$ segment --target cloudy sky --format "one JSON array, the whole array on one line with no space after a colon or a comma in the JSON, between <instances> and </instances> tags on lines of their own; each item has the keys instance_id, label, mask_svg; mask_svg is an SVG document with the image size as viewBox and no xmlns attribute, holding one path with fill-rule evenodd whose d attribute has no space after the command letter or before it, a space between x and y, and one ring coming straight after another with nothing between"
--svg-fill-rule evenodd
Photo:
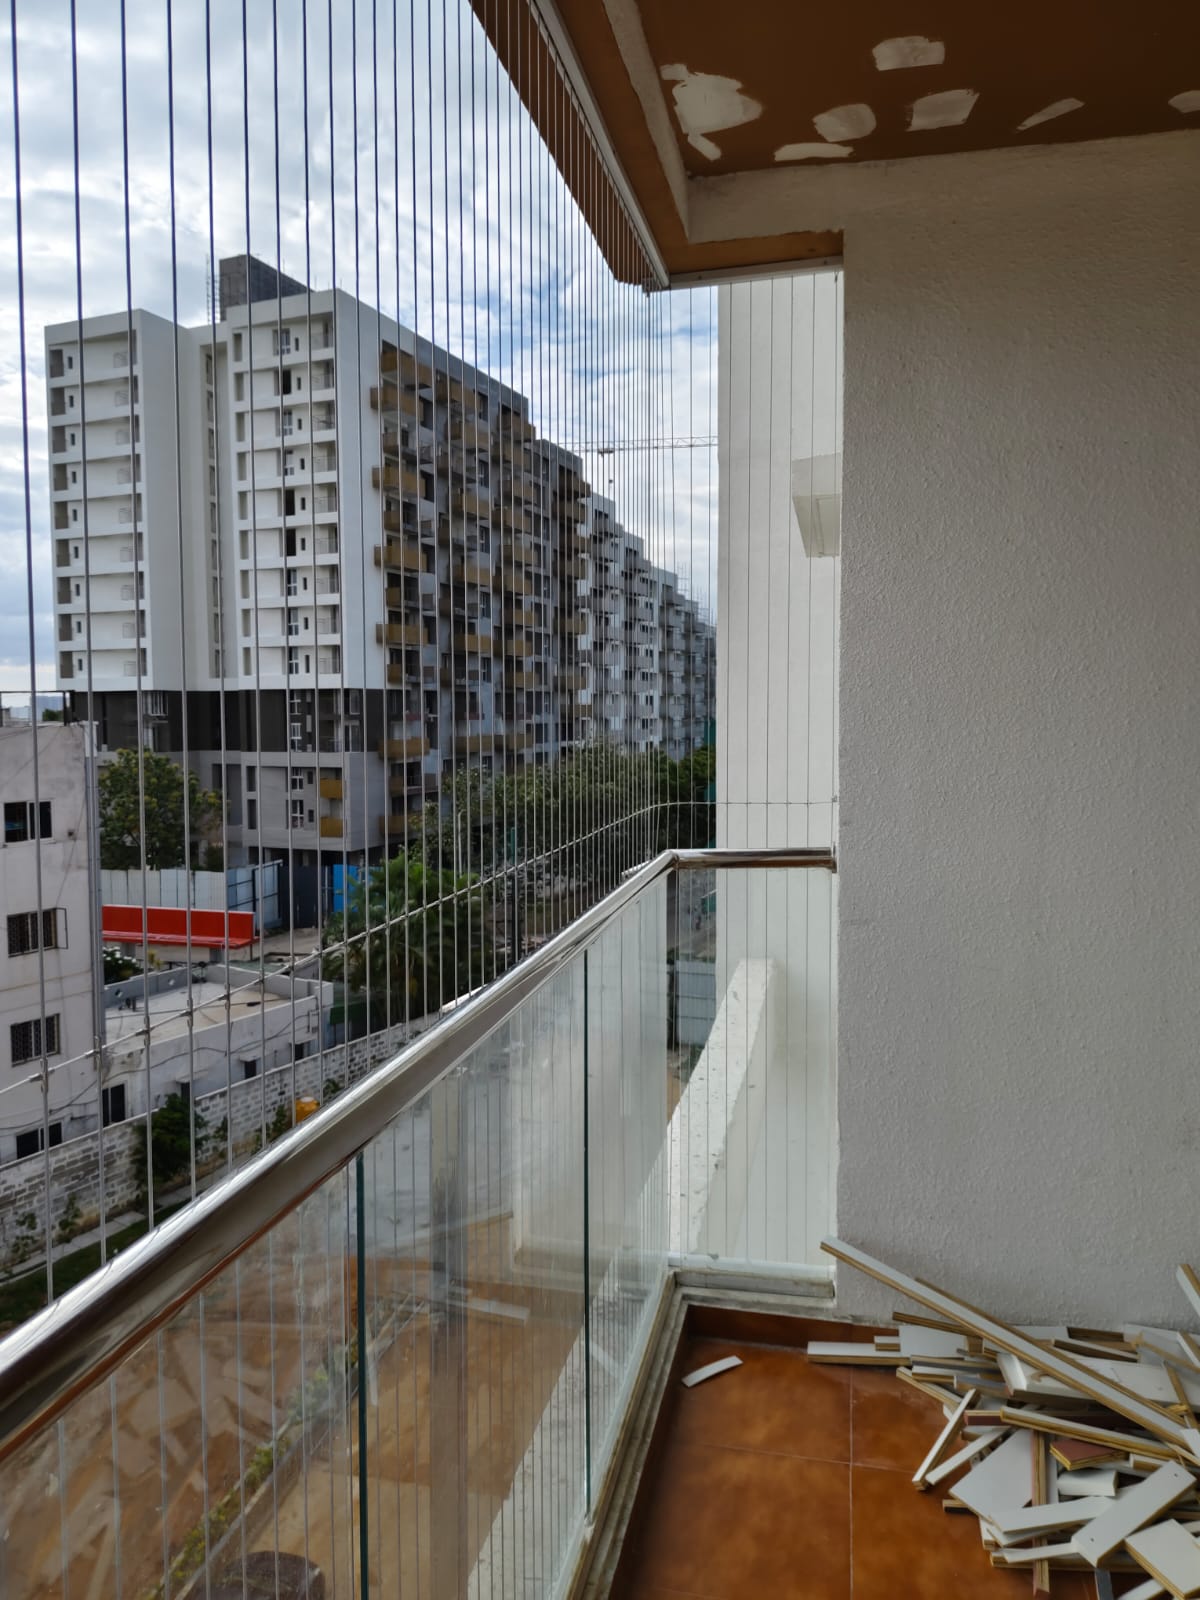
<instances>
[{"instance_id":1,"label":"cloudy sky","mask_svg":"<svg viewBox=\"0 0 1200 1600\"><path fill-rule=\"evenodd\" d=\"M525 392L542 432L583 449L593 487L617 498L619 515L706 605L715 591L715 448L659 448L657 441L715 436L716 295L710 290L650 296L612 281L566 189L462 0L125 0L124 33L118 1L68 0L16 0L18 117L13 98L14 39L5 7L0 94L0 690L29 686L29 533L39 691L54 687L42 327L84 316L138 306L193 324L207 320L209 261L249 250L318 288L335 282ZM23 309L18 280L17 130Z\"/></svg>"}]
</instances>

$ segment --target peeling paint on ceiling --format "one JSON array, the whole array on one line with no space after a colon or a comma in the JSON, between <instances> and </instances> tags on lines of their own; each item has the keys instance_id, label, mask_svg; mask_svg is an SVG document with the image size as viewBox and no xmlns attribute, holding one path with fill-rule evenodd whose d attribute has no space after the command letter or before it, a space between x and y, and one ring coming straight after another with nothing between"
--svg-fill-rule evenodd
<instances>
[{"instance_id":1,"label":"peeling paint on ceiling","mask_svg":"<svg viewBox=\"0 0 1200 1600\"><path fill-rule=\"evenodd\" d=\"M874 46L872 53L878 70L883 71L908 69L943 64L945 57L945 46L943 42L922 36L904 36L887 39Z\"/></svg>"},{"instance_id":2,"label":"peeling paint on ceiling","mask_svg":"<svg viewBox=\"0 0 1200 1600\"><path fill-rule=\"evenodd\" d=\"M1017 131L1023 131L1082 108L1084 102L1076 98L1068 97L1054 102L1026 118L1017 125Z\"/></svg>"},{"instance_id":3,"label":"peeling paint on ceiling","mask_svg":"<svg viewBox=\"0 0 1200 1600\"><path fill-rule=\"evenodd\" d=\"M822 137L831 141L851 140L868 136L876 127L876 117L871 107L863 102L835 107L814 116L813 121L815 127Z\"/></svg>"},{"instance_id":4,"label":"peeling paint on ceiling","mask_svg":"<svg viewBox=\"0 0 1200 1600\"><path fill-rule=\"evenodd\" d=\"M786 144L776 149L774 159L779 162L820 159L842 159L850 156L854 153L851 145L829 142L802 142Z\"/></svg>"},{"instance_id":5,"label":"peeling paint on ceiling","mask_svg":"<svg viewBox=\"0 0 1200 1600\"><path fill-rule=\"evenodd\" d=\"M690 144L709 160L720 159L721 149L708 135L748 123L761 116L763 108L759 102L744 94L739 80L715 74L692 72L682 63L661 66L660 72L663 79L672 85L671 91L679 124Z\"/></svg>"},{"instance_id":6,"label":"peeling paint on ceiling","mask_svg":"<svg viewBox=\"0 0 1200 1600\"><path fill-rule=\"evenodd\" d=\"M970 89L955 89L932 94L920 98L914 102L910 109L908 126L910 131L922 131L961 125L967 120L979 97L977 91Z\"/></svg>"}]
</instances>

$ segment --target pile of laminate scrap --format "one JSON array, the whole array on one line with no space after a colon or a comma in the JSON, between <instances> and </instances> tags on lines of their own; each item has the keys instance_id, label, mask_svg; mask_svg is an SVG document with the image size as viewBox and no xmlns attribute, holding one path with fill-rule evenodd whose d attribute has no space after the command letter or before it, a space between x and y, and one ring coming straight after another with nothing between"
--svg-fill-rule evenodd
<instances>
[{"instance_id":1,"label":"pile of laminate scrap","mask_svg":"<svg viewBox=\"0 0 1200 1600\"><path fill-rule=\"evenodd\" d=\"M1188 1334L1126 1324L1120 1331L1078 1327L1013 1327L919 1279L895 1271L850 1245L830 1238L822 1247L923 1307L927 1315L896 1313L896 1328L865 1343L809 1343L810 1361L881 1366L943 1407L944 1423L912 1478L919 1490L940 1492L945 1510L977 1516L983 1542L995 1567L1030 1571L1034 1594L1052 1594L1055 1573L1094 1570L1098 1600L1113 1595L1110 1572L1136 1573L1141 1580L1124 1590L1123 1600L1147 1600L1166 1593L1187 1600L1200 1594L1200 1340ZM1200 1315L1200 1277L1183 1265L1177 1277L1192 1310Z\"/></svg>"}]
</instances>

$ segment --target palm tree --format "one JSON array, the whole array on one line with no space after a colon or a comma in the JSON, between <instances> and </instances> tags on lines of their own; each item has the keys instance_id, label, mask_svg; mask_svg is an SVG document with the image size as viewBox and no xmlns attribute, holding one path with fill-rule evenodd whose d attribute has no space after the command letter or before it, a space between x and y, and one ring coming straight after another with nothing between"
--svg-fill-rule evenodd
<instances>
[{"instance_id":1,"label":"palm tree","mask_svg":"<svg viewBox=\"0 0 1200 1600\"><path fill-rule=\"evenodd\" d=\"M370 869L350 890L345 912L329 919L322 968L324 977L344 983L354 997L370 1000L370 1022L373 1029L428 1014L483 983L493 969L490 895L473 874L456 874L428 866L420 858L402 853Z\"/></svg>"}]
</instances>

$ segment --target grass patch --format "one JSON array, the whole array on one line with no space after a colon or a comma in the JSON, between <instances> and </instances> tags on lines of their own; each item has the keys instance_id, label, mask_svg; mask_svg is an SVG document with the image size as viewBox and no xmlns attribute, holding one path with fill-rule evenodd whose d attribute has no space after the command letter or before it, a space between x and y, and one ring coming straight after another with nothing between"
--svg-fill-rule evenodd
<instances>
[{"instance_id":1,"label":"grass patch","mask_svg":"<svg viewBox=\"0 0 1200 1600\"><path fill-rule=\"evenodd\" d=\"M29 1319L47 1304L45 1266L0 1284L0 1331L12 1328ZM98 1270L101 1264L100 1245L97 1241L59 1257L54 1263L53 1279L56 1298ZM148 1230L148 1223L142 1218L108 1234L108 1259L143 1236ZM175 1205L156 1212L156 1222L160 1223L181 1206Z\"/></svg>"}]
</instances>

